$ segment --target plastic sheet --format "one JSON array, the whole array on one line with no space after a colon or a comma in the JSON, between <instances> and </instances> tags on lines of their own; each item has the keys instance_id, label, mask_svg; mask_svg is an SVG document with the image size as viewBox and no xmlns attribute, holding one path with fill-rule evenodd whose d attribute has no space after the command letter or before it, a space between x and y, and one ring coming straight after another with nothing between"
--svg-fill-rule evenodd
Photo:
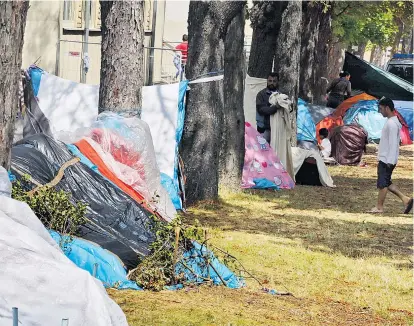
<instances>
[{"instance_id":1,"label":"plastic sheet","mask_svg":"<svg viewBox=\"0 0 414 326\"><path fill-rule=\"evenodd\" d=\"M122 263L118 257L112 253L91 242L76 237L66 241L67 236L63 236L54 231L50 230L49 232L52 237L58 244L64 240L66 244L64 250L64 254L75 264L80 268L89 272L93 276L96 271L95 277L101 281L105 287L109 288L141 290L141 288L134 282L127 279L127 274Z\"/></svg>"},{"instance_id":2,"label":"plastic sheet","mask_svg":"<svg viewBox=\"0 0 414 326\"><path fill-rule=\"evenodd\" d=\"M298 100L297 124L297 141L303 141L316 142L316 127L311 115L308 109L307 103L301 99Z\"/></svg>"},{"instance_id":3,"label":"plastic sheet","mask_svg":"<svg viewBox=\"0 0 414 326\"><path fill-rule=\"evenodd\" d=\"M358 165L360 162L368 139L368 135L364 128L360 126L356 125L347 125L335 128L330 136L330 139L332 146L331 156L341 165Z\"/></svg>"},{"instance_id":4,"label":"plastic sheet","mask_svg":"<svg viewBox=\"0 0 414 326\"><path fill-rule=\"evenodd\" d=\"M175 217L175 209L166 191L161 185L160 173L157 164L152 140L148 125L143 121L136 117L126 117L110 112L104 112L98 116L98 120L92 124L91 128L81 128L72 133L59 134L58 138L67 143L76 143L82 140L88 142L89 146L96 152L102 162L99 166L102 168L108 168L110 172L126 185L130 187L143 197L148 204L149 208L159 213L165 220L169 221ZM91 157L87 157L96 165L99 165ZM84 155L88 156L86 152L81 151ZM101 167L103 163L107 167Z\"/></svg>"},{"instance_id":5,"label":"plastic sheet","mask_svg":"<svg viewBox=\"0 0 414 326\"><path fill-rule=\"evenodd\" d=\"M63 318L69 319L70 325L83 326L128 326L127 321L123 312L109 297L101 283L73 264L62 252L40 221L26 204L0 195L0 281L0 325L12 325L12 307L17 307L19 311L19 325L27 326L44 325L60 325Z\"/></svg>"},{"instance_id":6,"label":"plastic sheet","mask_svg":"<svg viewBox=\"0 0 414 326\"><path fill-rule=\"evenodd\" d=\"M96 243L117 255L128 268L135 268L139 261L138 257L145 257L149 252L149 246L155 237L150 229L152 221L149 212L121 190L105 178L82 164L78 163L66 169L63 178L56 187L71 193L73 200L82 201L88 204L87 215L89 222L80 229L80 237ZM12 150L12 170L18 177L17 170L31 176L37 181L43 184L51 181L55 176L60 166L73 157L64 144L42 134L23 139Z\"/></svg>"}]
</instances>

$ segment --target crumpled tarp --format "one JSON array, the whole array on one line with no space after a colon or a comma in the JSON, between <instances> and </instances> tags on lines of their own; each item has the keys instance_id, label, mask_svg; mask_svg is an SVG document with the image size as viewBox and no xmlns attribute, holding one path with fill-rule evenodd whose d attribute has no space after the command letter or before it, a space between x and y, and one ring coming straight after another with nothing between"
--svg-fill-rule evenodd
<instances>
[{"instance_id":1,"label":"crumpled tarp","mask_svg":"<svg viewBox=\"0 0 414 326\"><path fill-rule=\"evenodd\" d=\"M135 268L139 261L138 257L145 257L149 252L149 246L155 237L151 229L152 220L149 212L121 190L105 178L79 162L69 167L65 171L63 179L57 184L56 188L71 193L73 200L88 203L87 216L89 222L80 228L80 238L94 242L117 255L128 268ZM64 144L42 134L37 135L26 138L16 144L12 149L12 161L11 169L16 176L20 177L17 170L21 173L30 175L33 179L43 184L50 182L57 174L59 168L73 157Z\"/></svg>"},{"instance_id":2,"label":"crumpled tarp","mask_svg":"<svg viewBox=\"0 0 414 326\"><path fill-rule=\"evenodd\" d=\"M204 246L194 241L193 243L193 248L184 253L183 258L176 266L176 274L184 274L186 282L193 283L204 283L206 278L210 278L213 282L213 284L218 285L223 284L220 277L224 280L226 286L235 289L240 288L245 286L244 281L238 277L229 269L217 259L213 253ZM209 267L206 264L206 260L207 256L210 263ZM192 272L182 264L182 263L191 268Z\"/></svg>"},{"instance_id":3,"label":"crumpled tarp","mask_svg":"<svg viewBox=\"0 0 414 326\"><path fill-rule=\"evenodd\" d=\"M297 140L300 141L316 142L316 126L314 121L309 111L307 103L303 99L298 99L297 112Z\"/></svg>"},{"instance_id":4,"label":"crumpled tarp","mask_svg":"<svg viewBox=\"0 0 414 326\"><path fill-rule=\"evenodd\" d=\"M117 256L94 243L75 237L70 238L67 236L63 236L56 232L50 229L49 233L56 242L58 244L64 243L63 250L64 254L76 265L80 268L89 272L93 276L95 268L96 273L94 276L102 282L105 287L110 288L124 289L141 290L136 283L127 279L127 274L121 260Z\"/></svg>"},{"instance_id":5,"label":"crumpled tarp","mask_svg":"<svg viewBox=\"0 0 414 326\"><path fill-rule=\"evenodd\" d=\"M128 326L127 321L123 312L109 297L101 283L86 272L75 266L62 252L59 247L27 204L0 195L0 284L0 325L12 325L12 307L17 307L19 311L19 325L60 325L63 318L69 319L69 324L79 326ZM33 165L34 170L39 167Z\"/></svg>"},{"instance_id":6,"label":"crumpled tarp","mask_svg":"<svg viewBox=\"0 0 414 326\"><path fill-rule=\"evenodd\" d=\"M332 132L330 136L331 145L332 145L331 155L339 164L344 165L358 165L361 161L364 150L366 145L368 141L368 135L364 128L358 125L355 124L351 125L346 125L335 128Z\"/></svg>"}]
</instances>

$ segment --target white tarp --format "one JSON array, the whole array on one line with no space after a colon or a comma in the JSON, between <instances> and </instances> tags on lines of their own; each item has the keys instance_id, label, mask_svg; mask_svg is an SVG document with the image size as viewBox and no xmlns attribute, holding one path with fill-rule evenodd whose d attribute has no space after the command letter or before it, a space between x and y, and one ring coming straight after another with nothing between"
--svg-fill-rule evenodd
<instances>
[{"instance_id":1,"label":"white tarp","mask_svg":"<svg viewBox=\"0 0 414 326\"><path fill-rule=\"evenodd\" d=\"M164 173L173 179L174 177L176 141L176 134L178 119L179 82L175 84L148 86L142 88L143 103L142 107L141 118L149 125L153 142L158 165L161 173Z\"/></svg>"},{"instance_id":2,"label":"white tarp","mask_svg":"<svg viewBox=\"0 0 414 326\"><path fill-rule=\"evenodd\" d=\"M244 100L244 109L245 121L249 122L256 129L256 97L259 91L263 90L267 85L267 80L265 79L251 77L248 75L246 75L245 83Z\"/></svg>"},{"instance_id":3,"label":"white tarp","mask_svg":"<svg viewBox=\"0 0 414 326\"><path fill-rule=\"evenodd\" d=\"M53 134L59 131L72 131L84 127L89 127L96 118L98 114L99 85L91 85L83 84L64 79L48 73L44 72L41 77L38 95L37 95L39 106L45 116L48 120Z\"/></svg>"},{"instance_id":4,"label":"white tarp","mask_svg":"<svg viewBox=\"0 0 414 326\"><path fill-rule=\"evenodd\" d=\"M94 278L87 272L79 268L65 256L39 220L27 205L4 196L0 196L0 321L0 325L12 325L12 307L17 307L19 311L19 325L28 326L60 325L63 318L69 318L69 325L84 326L121 326L128 325L124 313L108 296L101 282Z\"/></svg>"},{"instance_id":5,"label":"white tarp","mask_svg":"<svg viewBox=\"0 0 414 326\"><path fill-rule=\"evenodd\" d=\"M292 151L293 167L295 175L298 173L306 158L313 157L316 161L319 174L319 178L322 185L328 187L335 187L334 183L330 175L322 157L317 151L313 150L308 150L296 147L292 147Z\"/></svg>"}]
</instances>

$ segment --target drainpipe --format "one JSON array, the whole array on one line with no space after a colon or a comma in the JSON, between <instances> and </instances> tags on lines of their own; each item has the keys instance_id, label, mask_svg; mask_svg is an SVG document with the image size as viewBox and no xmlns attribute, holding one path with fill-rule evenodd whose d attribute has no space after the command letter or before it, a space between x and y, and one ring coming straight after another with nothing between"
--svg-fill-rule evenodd
<instances>
[{"instance_id":1,"label":"drainpipe","mask_svg":"<svg viewBox=\"0 0 414 326\"><path fill-rule=\"evenodd\" d=\"M157 0L153 0L153 7L152 26L151 41L149 55L149 66L148 81L150 85L153 85L154 80L153 82L154 61L154 57L155 37L156 22L157 6Z\"/></svg>"},{"instance_id":2,"label":"drainpipe","mask_svg":"<svg viewBox=\"0 0 414 326\"><path fill-rule=\"evenodd\" d=\"M86 0L85 3L85 31L84 38L83 51L83 57L82 76L81 81L82 83L86 83L86 75L88 71L89 67L89 60L88 49L89 29L90 22L91 8L91 4L90 0Z\"/></svg>"}]
</instances>

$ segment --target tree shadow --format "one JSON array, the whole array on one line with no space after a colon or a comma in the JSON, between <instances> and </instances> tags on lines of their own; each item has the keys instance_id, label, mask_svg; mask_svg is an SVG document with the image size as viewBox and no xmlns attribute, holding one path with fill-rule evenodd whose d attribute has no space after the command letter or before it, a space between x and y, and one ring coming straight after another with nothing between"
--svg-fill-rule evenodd
<instances>
[{"instance_id":1,"label":"tree shadow","mask_svg":"<svg viewBox=\"0 0 414 326\"><path fill-rule=\"evenodd\" d=\"M196 218L204 225L232 231L246 231L252 233L262 233L284 238L300 241L306 248L316 251L342 254L348 257L357 258L384 256L391 258L405 259L407 255L412 255L413 227L409 215L406 223L401 223L401 214L396 213L402 210L402 205L395 199L387 199L392 204L388 207L395 213L385 214L386 220L379 218L377 222L363 212L375 204L376 196L375 179L357 179L346 177L338 177L334 179L341 186L335 189L320 187L297 186L293 191L270 192L266 191L248 191L248 194L241 195L240 204L222 200L217 203L198 206L190 210L187 221L191 221ZM401 179L406 184L402 189L407 193L412 192L412 180ZM399 219L399 223L395 224L389 221L394 217ZM412 264L407 263L400 266L412 268ZM248 204L249 198L255 202L254 206ZM242 200L246 200L246 204L242 204Z\"/></svg>"}]
</instances>

